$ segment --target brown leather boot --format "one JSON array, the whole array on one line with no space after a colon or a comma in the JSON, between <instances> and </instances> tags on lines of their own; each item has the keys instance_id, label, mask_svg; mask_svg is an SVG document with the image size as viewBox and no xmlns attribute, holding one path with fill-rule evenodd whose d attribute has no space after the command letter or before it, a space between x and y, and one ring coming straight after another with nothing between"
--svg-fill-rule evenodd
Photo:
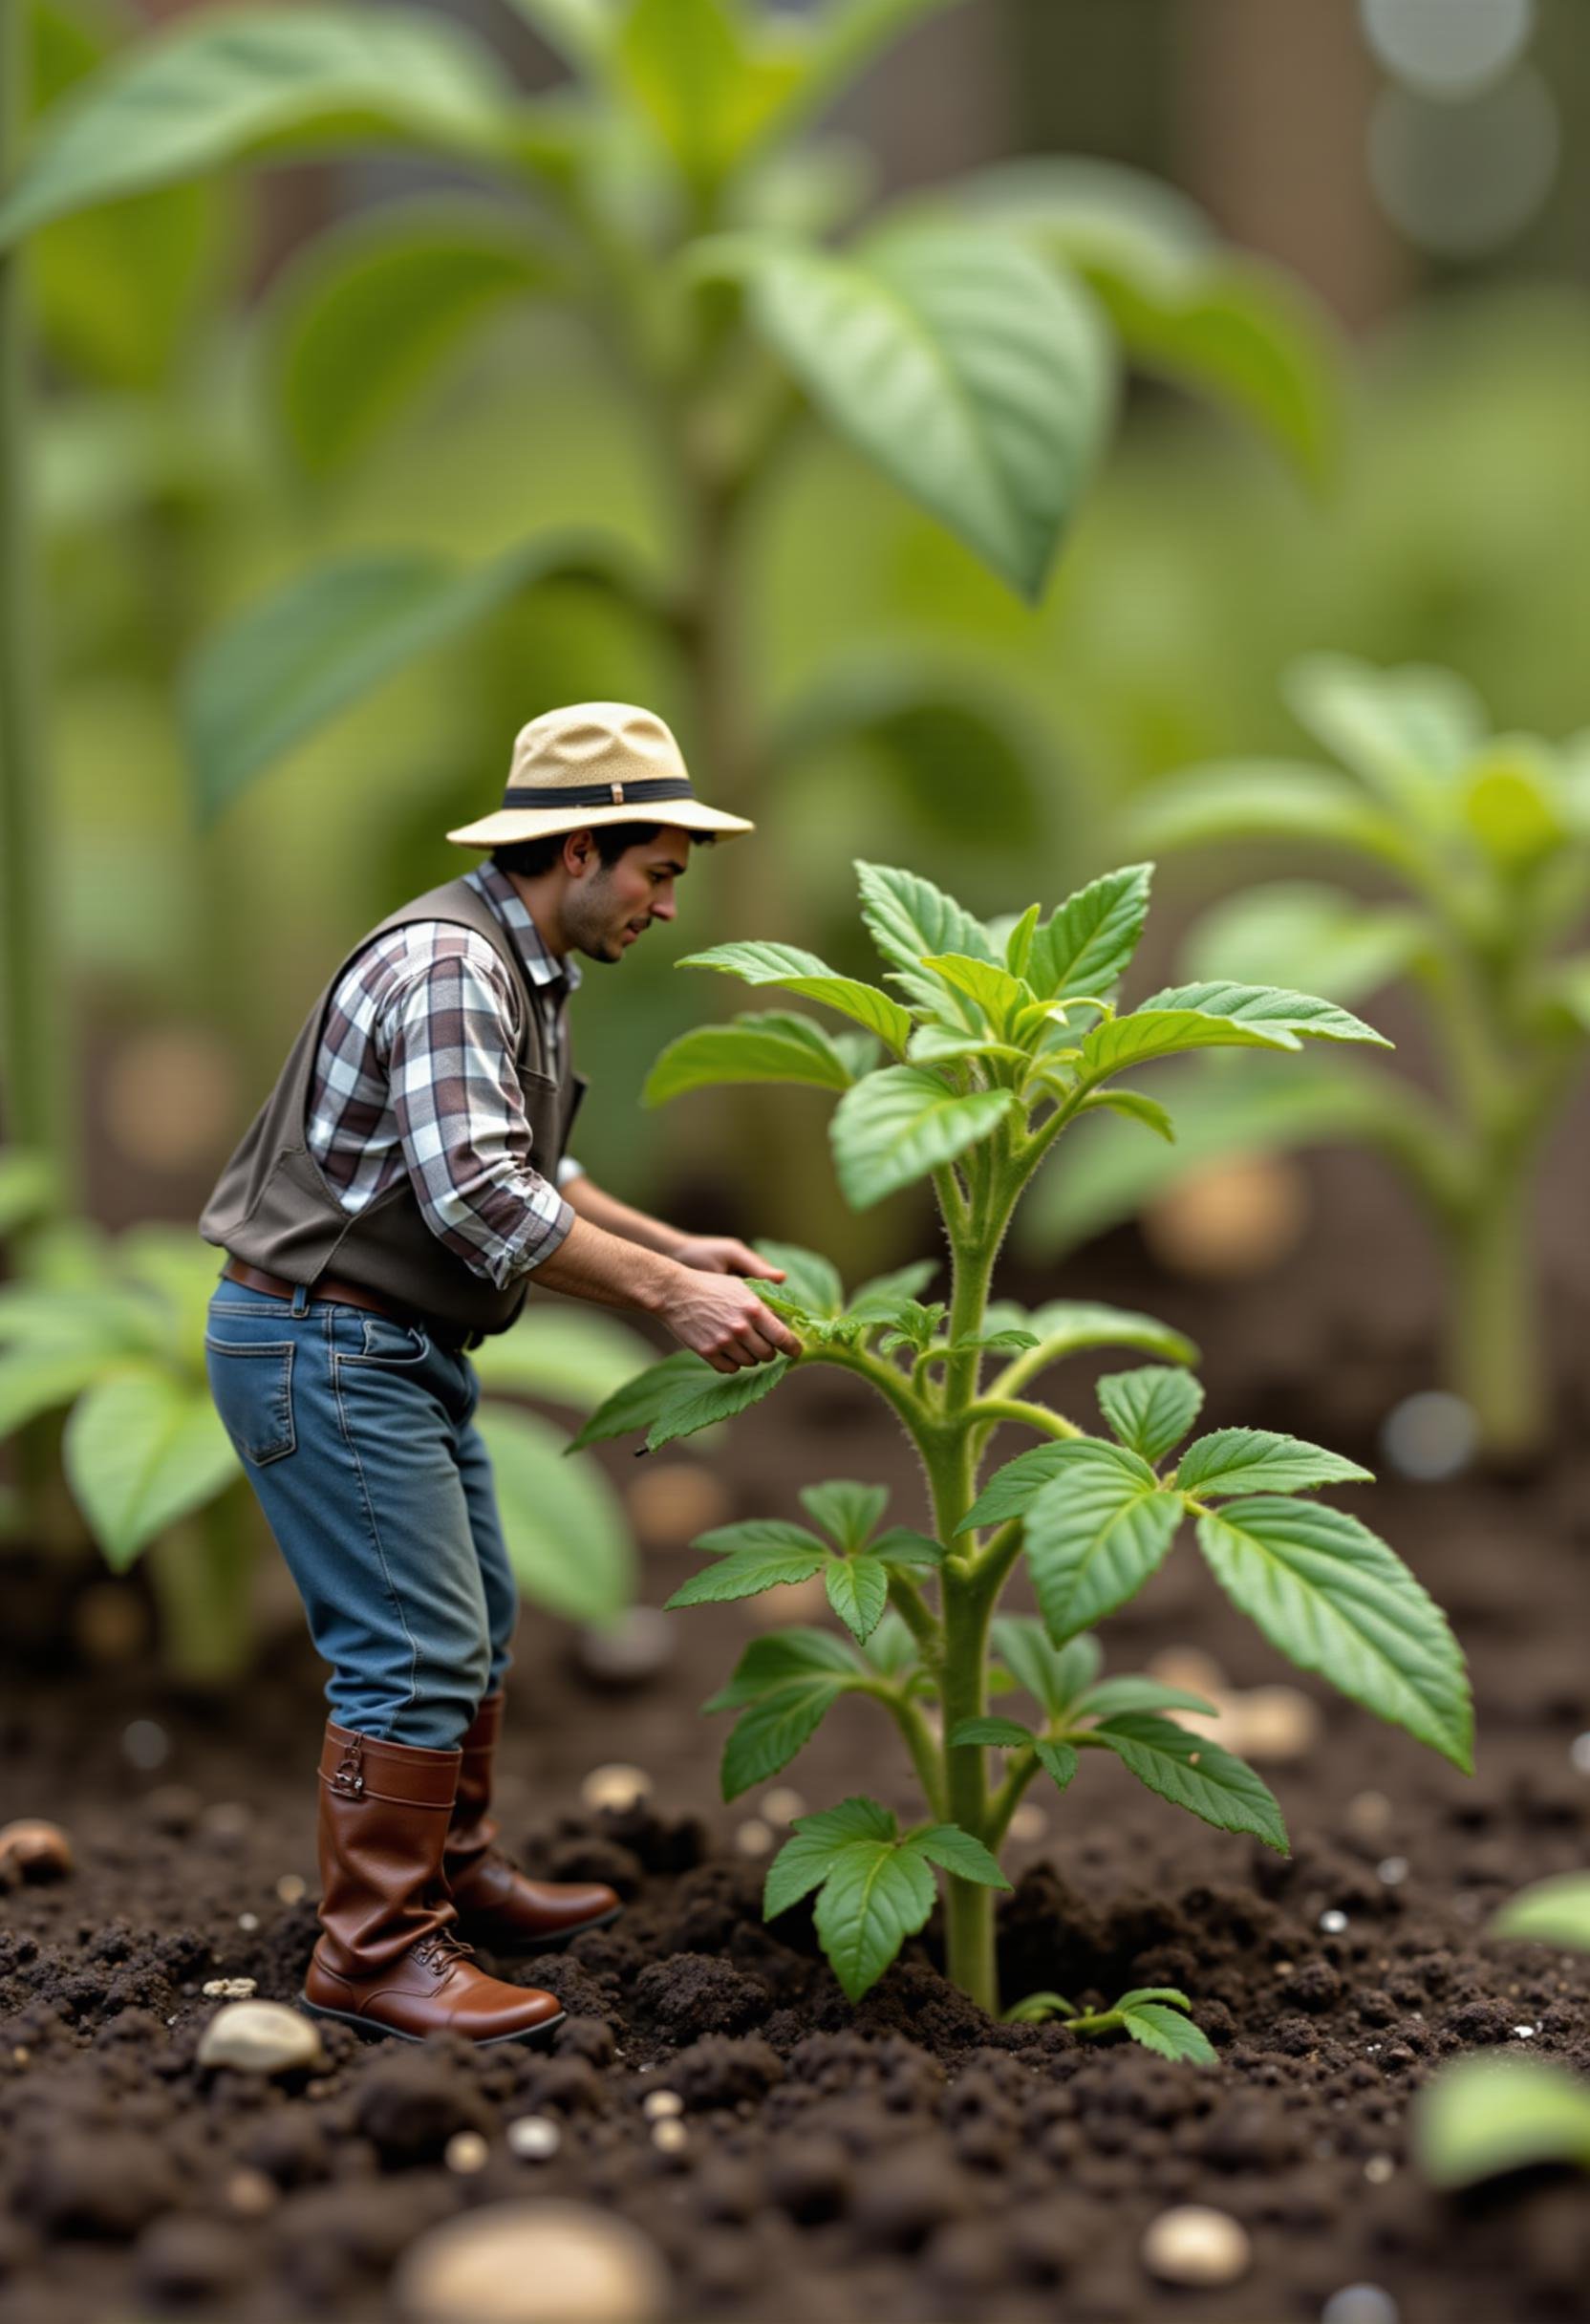
<instances>
[{"instance_id":1,"label":"brown leather boot","mask_svg":"<svg viewBox=\"0 0 1590 2324\"><path fill-rule=\"evenodd\" d=\"M462 1754L375 1740L328 1721L320 1767L318 1848L323 1895L319 1912L323 1929L309 1965L301 2004L312 2015L338 2019L370 2039L390 2035L414 2042L449 2031L479 2044L548 2040L566 2015L555 1995L492 1979L473 1964L452 1926L457 1917L441 1874L441 1858Z\"/></svg>"},{"instance_id":2,"label":"brown leather boot","mask_svg":"<svg viewBox=\"0 0 1590 2324\"><path fill-rule=\"evenodd\" d=\"M468 1935L499 1951L533 1951L561 1946L585 1929L605 1926L616 1917L621 1905L615 1890L599 1883L553 1883L535 1881L517 1869L496 1845L499 1829L489 1815L495 1753L502 1726L504 1696L501 1691L483 1699L463 1742L457 1794L442 1861L448 1888Z\"/></svg>"}]
</instances>

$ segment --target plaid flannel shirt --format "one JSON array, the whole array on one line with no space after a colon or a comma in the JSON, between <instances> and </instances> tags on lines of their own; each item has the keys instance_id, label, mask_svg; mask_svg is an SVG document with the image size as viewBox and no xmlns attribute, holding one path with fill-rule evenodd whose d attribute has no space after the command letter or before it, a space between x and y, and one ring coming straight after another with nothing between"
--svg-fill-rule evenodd
<instances>
[{"instance_id":1,"label":"plaid flannel shirt","mask_svg":"<svg viewBox=\"0 0 1590 2324\"><path fill-rule=\"evenodd\" d=\"M502 1287L549 1256L569 1234L576 1213L558 1190L582 1168L570 1155L559 1163L555 1184L536 1168L514 1060L511 996L503 964L487 941L460 925L430 920L392 931L361 954L333 993L316 1061L307 1121L307 1145L347 1211L356 1214L407 1173L428 1226L474 1272ZM582 976L574 960L559 963L546 949L528 911L505 874L486 861L464 875L509 930L533 1001L542 1005L549 1056L556 1070L565 1038L564 1004Z\"/></svg>"}]
</instances>

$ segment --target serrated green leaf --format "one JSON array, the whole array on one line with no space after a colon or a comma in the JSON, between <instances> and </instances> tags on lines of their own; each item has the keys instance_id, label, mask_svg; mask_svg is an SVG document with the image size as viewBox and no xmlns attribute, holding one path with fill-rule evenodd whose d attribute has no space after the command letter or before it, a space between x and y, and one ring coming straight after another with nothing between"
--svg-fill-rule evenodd
<instances>
[{"instance_id":1,"label":"serrated green leaf","mask_svg":"<svg viewBox=\"0 0 1590 2324\"><path fill-rule=\"evenodd\" d=\"M790 1366L790 1358L779 1356L753 1366L744 1366L730 1375L709 1371L709 1379L698 1386L685 1379L671 1396L648 1431L647 1450L653 1452L669 1442L741 1412L772 1392Z\"/></svg>"},{"instance_id":2,"label":"serrated green leaf","mask_svg":"<svg viewBox=\"0 0 1590 2324\"><path fill-rule=\"evenodd\" d=\"M984 1844L954 1823L943 1823L908 1837L902 1843L903 1849L922 1855L955 1876L979 1884L1007 1890L1012 1886Z\"/></svg>"},{"instance_id":3,"label":"serrated green leaf","mask_svg":"<svg viewBox=\"0 0 1590 2324\"><path fill-rule=\"evenodd\" d=\"M779 1771L804 1747L836 1699L853 1684L841 1675L813 1671L755 1699L741 1713L725 1746L720 1775L722 1798L728 1802Z\"/></svg>"},{"instance_id":4,"label":"serrated green leaf","mask_svg":"<svg viewBox=\"0 0 1590 2324\"><path fill-rule=\"evenodd\" d=\"M1169 1056L1219 1047L1254 1047L1293 1051L1300 1044L1295 1035L1280 1025L1272 1030L1235 1017L1188 1008L1164 1008L1143 1005L1129 1014L1096 1024L1082 1042L1077 1066L1078 1086L1086 1089L1115 1074Z\"/></svg>"},{"instance_id":5,"label":"serrated green leaf","mask_svg":"<svg viewBox=\"0 0 1590 2324\"><path fill-rule=\"evenodd\" d=\"M1491 1936L1531 1940L1590 1951L1590 1873L1568 1873L1536 1883L1509 1900L1492 1919L1486 1933Z\"/></svg>"},{"instance_id":6,"label":"serrated green leaf","mask_svg":"<svg viewBox=\"0 0 1590 2324\"><path fill-rule=\"evenodd\" d=\"M727 1023L695 1028L667 1044L655 1061L641 1089L641 1104L652 1107L701 1087L765 1082L845 1091L856 1079L840 1047L816 1022L790 1011L741 1015Z\"/></svg>"},{"instance_id":7,"label":"serrated green leaf","mask_svg":"<svg viewBox=\"0 0 1590 2324\"><path fill-rule=\"evenodd\" d=\"M912 1034L913 1021L904 1007L874 986L834 974L818 957L795 947L770 942L737 942L686 956L676 964L680 967L705 967L739 976L752 984L777 984L834 1008L875 1033L898 1053Z\"/></svg>"},{"instance_id":8,"label":"serrated green leaf","mask_svg":"<svg viewBox=\"0 0 1590 2324\"><path fill-rule=\"evenodd\" d=\"M1017 1722L999 1717L979 1716L960 1720L950 1733L948 1740L952 1748L985 1746L1003 1748L1026 1747L1032 1740L1031 1731Z\"/></svg>"},{"instance_id":9,"label":"serrated green leaf","mask_svg":"<svg viewBox=\"0 0 1590 2324\"><path fill-rule=\"evenodd\" d=\"M669 1610L705 1603L727 1603L760 1594L774 1587L802 1582L830 1563L828 1551L821 1545L814 1550L774 1549L730 1556L688 1580L664 1603Z\"/></svg>"},{"instance_id":10,"label":"serrated green leaf","mask_svg":"<svg viewBox=\"0 0 1590 2324\"><path fill-rule=\"evenodd\" d=\"M1125 2000L1116 2004L1124 2031L1138 2043L1164 2057L1205 2065L1218 2064L1217 2055L1203 2032L1177 2009L1147 2000L1128 2007Z\"/></svg>"},{"instance_id":11,"label":"serrated green leaf","mask_svg":"<svg viewBox=\"0 0 1590 2324\"><path fill-rule=\"evenodd\" d=\"M825 1579L828 1601L834 1612L860 1643L864 1643L879 1622L888 1601L888 1575L883 1567L869 1558L833 1560L827 1565Z\"/></svg>"},{"instance_id":12,"label":"serrated green leaf","mask_svg":"<svg viewBox=\"0 0 1590 2324\"><path fill-rule=\"evenodd\" d=\"M1014 977L1023 979L1033 938L1042 907L1035 902L1014 920L1005 937L1003 949L1005 969ZM990 938L998 944L994 930L990 927Z\"/></svg>"},{"instance_id":13,"label":"serrated green leaf","mask_svg":"<svg viewBox=\"0 0 1590 2324\"><path fill-rule=\"evenodd\" d=\"M1080 1765L1080 1756L1074 1747L1064 1742L1040 1739L1036 1745L1036 1754L1040 1763L1061 1790L1065 1789L1077 1775Z\"/></svg>"},{"instance_id":14,"label":"serrated green leaf","mask_svg":"<svg viewBox=\"0 0 1590 2324\"><path fill-rule=\"evenodd\" d=\"M991 1627L995 1650L1019 1683L1041 1703L1051 1718L1064 1715L1096 1677L1103 1656L1097 1641L1087 1634L1079 1635L1058 1648L1051 1644L1041 1624L1029 1617L997 1616Z\"/></svg>"},{"instance_id":15,"label":"serrated green leaf","mask_svg":"<svg viewBox=\"0 0 1590 2324\"><path fill-rule=\"evenodd\" d=\"M878 1069L848 1090L830 1119L830 1137L841 1188L853 1208L863 1209L930 1173L991 1133L1015 1107L1011 1091L1000 1089L957 1094L935 1074L914 1066L899 1065Z\"/></svg>"},{"instance_id":16,"label":"serrated green leaf","mask_svg":"<svg viewBox=\"0 0 1590 2324\"><path fill-rule=\"evenodd\" d=\"M906 1937L923 1927L932 1911L936 1888L923 1857L882 1840L852 1840L835 1856L819 1896L815 1918L820 1943L849 2000L858 2001L891 1965Z\"/></svg>"},{"instance_id":17,"label":"serrated green leaf","mask_svg":"<svg viewBox=\"0 0 1590 2324\"><path fill-rule=\"evenodd\" d=\"M1134 1013L1192 1011L1286 1039L1294 1046L1300 1038L1364 1044L1390 1048L1391 1042L1342 1006L1315 996L1272 987L1251 986L1218 979L1167 988L1151 997Z\"/></svg>"},{"instance_id":18,"label":"serrated green leaf","mask_svg":"<svg viewBox=\"0 0 1590 2324\"><path fill-rule=\"evenodd\" d=\"M998 1469L957 1529L957 1537L979 1527L1001 1523L1027 1511L1044 1485L1060 1473L1064 1444L1060 1440L1035 1445Z\"/></svg>"},{"instance_id":19,"label":"serrated green leaf","mask_svg":"<svg viewBox=\"0 0 1590 2324\"><path fill-rule=\"evenodd\" d=\"M569 1452L578 1451L591 1444L650 1427L660 1414L682 1381L694 1383L717 1376L704 1359L686 1349L679 1349L639 1372L613 1391L593 1412L570 1441Z\"/></svg>"},{"instance_id":20,"label":"serrated green leaf","mask_svg":"<svg viewBox=\"0 0 1590 2324\"><path fill-rule=\"evenodd\" d=\"M1132 1598L1168 1554L1184 1515L1180 1497L1160 1488L1151 1470L1134 1454L1101 1440L1081 1439L1055 1448L1064 1456L1051 1480L1042 1488L1025 1517L1025 1554L1046 1629L1059 1644Z\"/></svg>"},{"instance_id":21,"label":"serrated green leaf","mask_svg":"<svg viewBox=\"0 0 1590 2324\"><path fill-rule=\"evenodd\" d=\"M896 970L918 973L925 957L951 951L997 962L994 950L979 920L928 879L909 871L854 860L862 902L862 916L881 956ZM933 992L935 980L923 977L919 981Z\"/></svg>"},{"instance_id":22,"label":"serrated green leaf","mask_svg":"<svg viewBox=\"0 0 1590 2324\"><path fill-rule=\"evenodd\" d=\"M860 1549L869 1540L880 1521L889 1501L889 1487L838 1479L827 1480L801 1488L798 1496L805 1510L836 1542L841 1550L847 1554Z\"/></svg>"},{"instance_id":23,"label":"serrated green leaf","mask_svg":"<svg viewBox=\"0 0 1590 2324\"><path fill-rule=\"evenodd\" d=\"M1472 1772L1472 1712L1463 1659L1441 1610L1394 1553L1355 1517L1313 1502L1259 1495L1197 1518L1200 1544L1215 1577L1232 1601L1300 1668L1317 1672L1377 1715L1407 1730L1467 1772Z\"/></svg>"},{"instance_id":24,"label":"serrated green leaf","mask_svg":"<svg viewBox=\"0 0 1590 2324\"><path fill-rule=\"evenodd\" d=\"M709 1529L692 1539L691 1546L723 1559L743 1554L782 1554L793 1552L826 1558L829 1555L827 1544L812 1531L793 1520L777 1517L757 1517Z\"/></svg>"},{"instance_id":25,"label":"serrated green leaf","mask_svg":"<svg viewBox=\"0 0 1590 2324\"><path fill-rule=\"evenodd\" d=\"M1086 1689L1070 1706L1073 1718L1109 1719L1125 1712L1185 1710L1214 1716L1217 1707L1193 1691L1169 1686L1147 1676L1126 1674Z\"/></svg>"},{"instance_id":26,"label":"serrated green leaf","mask_svg":"<svg viewBox=\"0 0 1590 2324\"><path fill-rule=\"evenodd\" d=\"M980 958L954 952L927 956L922 964L974 1001L986 1014L997 1031L1003 1030L1016 1011L1031 1003L1035 997L1028 986L1002 967Z\"/></svg>"},{"instance_id":27,"label":"serrated green leaf","mask_svg":"<svg viewBox=\"0 0 1590 2324\"><path fill-rule=\"evenodd\" d=\"M1289 1494L1330 1483L1372 1481L1372 1473L1336 1452L1295 1438L1264 1431L1229 1428L1196 1439L1184 1452L1173 1479L1178 1489L1200 1496L1261 1492Z\"/></svg>"},{"instance_id":28,"label":"serrated green leaf","mask_svg":"<svg viewBox=\"0 0 1590 2324\"><path fill-rule=\"evenodd\" d=\"M1123 1713L1093 1731L1146 1787L1219 1829L1252 1834L1281 1854L1288 1853L1288 1840L1278 1802L1255 1771L1235 1755L1162 1717L1146 1713Z\"/></svg>"},{"instance_id":29,"label":"serrated green leaf","mask_svg":"<svg viewBox=\"0 0 1590 2324\"><path fill-rule=\"evenodd\" d=\"M785 1280L782 1286L769 1286L792 1299L804 1310L814 1317L836 1318L843 1312L843 1290L839 1273L826 1257L801 1246L762 1237L752 1245L758 1255L784 1271Z\"/></svg>"},{"instance_id":30,"label":"serrated green leaf","mask_svg":"<svg viewBox=\"0 0 1590 2324\"><path fill-rule=\"evenodd\" d=\"M1107 874L1069 896L1034 936L1026 963L1026 979L1040 997L1050 1001L1107 992L1128 967L1142 932L1148 910L1152 865L1140 863Z\"/></svg>"},{"instance_id":31,"label":"serrated green leaf","mask_svg":"<svg viewBox=\"0 0 1590 2324\"><path fill-rule=\"evenodd\" d=\"M932 1538L906 1526L893 1526L887 1529L869 1544L868 1556L883 1564L912 1567L935 1567L943 1562L944 1552L941 1544Z\"/></svg>"},{"instance_id":32,"label":"serrated green leaf","mask_svg":"<svg viewBox=\"0 0 1590 2324\"><path fill-rule=\"evenodd\" d=\"M753 1640L744 1649L728 1683L701 1706L704 1714L739 1709L772 1692L789 1681L816 1673L850 1680L862 1676L862 1667L850 1645L826 1630L795 1625Z\"/></svg>"},{"instance_id":33,"label":"serrated green leaf","mask_svg":"<svg viewBox=\"0 0 1590 2324\"><path fill-rule=\"evenodd\" d=\"M1098 1381L1096 1390L1101 1409L1113 1431L1125 1445L1154 1466L1188 1433L1203 1403L1202 1386L1187 1370L1161 1366L1147 1366L1128 1372L1105 1376Z\"/></svg>"},{"instance_id":34,"label":"serrated green leaf","mask_svg":"<svg viewBox=\"0 0 1590 2324\"><path fill-rule=\"evenodd\" d=\"M836 1807L796 1818L792 1837L773 1859L764 1883L763 1915L769 1922L822 1883L841 1849L857 1840L892 1841L898 1829L893 1813L869 1797L857 1796L844 1800Z\"/></svg>"},{"instance_id":35,"label":"serrated green leaf","mask_svg":"<svg viewBox=\"0 0 1590 2324\"><path fill-rule=\"evenodd\" d=\"M1568 2163L1590 2169L1590 2085L1560 2067L1540 2059L1465 2057L1446 2066L1416 2098L1413 2126L1420 2163L1427 2178L1439 2189L1455 2189L1502 2173L1548 2163Z\"/></svg>"}]
</instances>

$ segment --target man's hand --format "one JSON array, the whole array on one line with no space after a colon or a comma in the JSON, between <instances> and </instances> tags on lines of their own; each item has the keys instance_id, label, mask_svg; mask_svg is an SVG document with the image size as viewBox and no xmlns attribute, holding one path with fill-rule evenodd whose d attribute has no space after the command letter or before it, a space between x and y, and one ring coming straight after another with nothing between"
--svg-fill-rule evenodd
<instances>
[{"instance_id":1,"label":"man's hand","mask_svg":"<svg viewBox=\"0 0 1590 2324\"><path fill-rule=\"evenodd\" d=\"M700 1236L681 1237L669 1253L680 1265L702 1272L739 1275L778 1281L784 1280L785 1271L762 1258L741 1241L732 1237Z\"/></svg>"},{"instance_id":2,"label":"man's hand","mask_svg":"<svg viewBox=\"0 0 1590 2324\"><path fill-rule=\"evenodd\" d=\"M802 1343L738 1275L677 1263L656 1312L682 1345L704 1357L714 1369L725 1374L784 1355L800 1355ZM784 1275L727 1238L719 1247L741 1252L765 1277Z\"/></svg>"}]
</instances>

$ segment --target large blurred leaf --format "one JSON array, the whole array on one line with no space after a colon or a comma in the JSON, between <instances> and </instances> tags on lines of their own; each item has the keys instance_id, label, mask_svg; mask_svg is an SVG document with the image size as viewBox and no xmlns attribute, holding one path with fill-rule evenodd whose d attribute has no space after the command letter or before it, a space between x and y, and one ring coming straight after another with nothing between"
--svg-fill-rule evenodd
<instances>
[{"instance_id":1,"label":"large blurred leaf","mask_svg":"<svg viewBox=\"0 0 1590 2324\"><path fill-rule=\"evenodd\" d=\"M575 68L587 71L603 65L611 55L616 20L613 0L507 0L520 14Z\"/></svg>"},{"instance_id":2,"label":"large blurred leaf","mask_svg":"<svg viewBox=\"0 0 1590 2324\"><path fill-rule=\"evenodd\" d=\"M376 141L414 146L460 159L492 159L502 146L512 92L488 51L435 13L398 8L308 7L225 9L187 17L155 38L136 44L45 118L20 177L0 206L0 245L57 218L199 175L247 157L279 156Z\"/></svg>"},{"instance_id":3,"label":"large blurred leaf","mask_svg":"<svg viewBox=\"0 0 1590 2324\"><path fill-rule=\"evenodd\" d=\"M624 89L641 106L684 175L702 186L711 186L764 132L803 79L801 42L774 17L758 20L731 0L632 0L612 49L612 65Z\"/></svg>"},{"instance_id":4,"label":"large blurred leaf","mask_svg":"<svg viewBox=\"0 0 1590 2324\"><path fill-rule=\"evenodd\" d=\"M284 277L267 317L265 353L280 423L300 464L313 478L333 474L360 456L473 327L509 301L559 286L563 276L553 257L505 206L458 198L388 204L355 218L313 242Z\"/></svg>"},{"instance_id":5,"label":"large blurred leaf","mask_svg":"<svg viewBox=\"0 0 1590 2324\"><path fill-rule=\"evenodd\" d=\"M209 636L187 665L181 683L181 710L196 784L196 810L203 824L211 823L257 772L363 695L422 655L473 626L530 584L555 573L588 572L629 579L624 552L594 536L557 533L531 538L485 564L469 567L426 550L357 554L313 570L242 613Z\"/></svg>"},{"instance_id":6,"label":"large blurred leaf","mask_svg":"<svg viewBox=\"0 0 1590 2324\"><path fill-rule=\"evenodd\" d=\"M130 1366L107 1376L87 1389L74 1408L63 1434L63 1459L73 1493L110 1565L124 1571L159 1532L209 1500L237 1477L239 1463L206 1389L188 1388L161 1369Z\"/></svg>"},{"instance_id":7,"label":"large blurred leaf","mask_svg":"<svg viewBox=\"0 0 1590 2324\"><path fill-rule=\"evenodd\" d=\"M974 204L1081 276L1108 314L1132 362L1221 404L1262 431L1312 484L1330 476L1340 449L1342 352L1324 311L1287 275L1248 256L1235 257L1217 243L1207 222L1192 205L1147 175L1090 158L1021 161L979 175L967 190Z\"/></svg>"},{"instance_id":8,"label":"large blurred leaf","mask_svg":"<svg viewBox=\"0 0 1590 2324\"><path fill-rule=\"evenodd\" d=\"M634 1555L621 1501L594 1461L564 1459L569 1439L539 1417L488 1402L480 1409L477 1421L489 1452L509 1560L522 1587L532 1602L574 1621L599 1623L612 1619L628 1604L634 1589Z\"/></svg>"},{"instance_id":9,"label":"large blurred leaf","mask_svg":"<svg viewBox=\"0 0 1590 2324\"><path fill-rule=\"evenodd\" d=\"M1348 778L1303 763L1285 761L1234 761L1199 764L1151 784L1132 805L1128 824L1133 840L1158 849L1235 840L1272 839L1336 846L1404 872L1410 862L1410 848L1395 822Z\"/></svg>"},{"instance_id":10,"label":"large blurred leaf","mask_svg":"<svg viewBox=\"0 0 1590 2324\"><path fill-rule=\"evenodd\" d=\"M1300 657L1286 673L1283 691L1298 721L1391 806L1429 808L1432 794L1447 786L1486 735L1488 723L1483 705L1466 681L1447 669L1413 666L1384 670L1344 656L1320 653Z\"/></svg>"},{"instance_id":11,"label":"large blurred leaf","mask_svg":"<svg viewBox=\"0 0 1590 2324\"><path fill-rule=\"evenodd\" d=\"M655 1360L652 1346L637 1333L614 1319L569 1302L531 1303L509 1332L488 1336L469 1359L488 1390L516 1391L585 1410L596 1407Z\"/></svg>"},{"instance_id":12,"label":"large blurred leaf","mask_svg":"<svg viewBox=\"0 0 1590 2324\"><path fill-rule=\"evenodd\" d=\"M1374 993L1401 974L1427 939L1427 923L1414 909L1394 905L1370 905L1323 883L1283 880L1248 889L1216 905L1198 921L1188 941L1186 962L1193 977L1278 984L1321 994L1337 1002L1353 1003Z\"/></svg>"},{"instance_id":13,"label":"large blurred leaf","mask_svg":"<svg viewBox=\"0 0 1590 2324\"><path fill-rule=\"evenodd\" d=\"M1501 2173L1545 2164L1568 2164L1590 2170L1590 2084L1547 2060L1522 2057L1495 2058L1469 2056L1448 2063L1417 2098L1414 2126L1421 2167L1436 2187L1452 2190Z\"/></svg>"},{"instance_id":14,"label":"large blurred leaf","mask_svg":"<svg viewBox=\"0 0 1590 2324\"><path fill-rule=\"evenodd\" d=\"M1090 307L1025 249L994 234L947 226L892 231L843 256L750 234L727 239L702 253L702 265L744 280L751 328L784 362L838 432L971 546L1018 593L1036 601L1108 423L1113 387L1107 344Z\"/></svg>"}]
</instances>

